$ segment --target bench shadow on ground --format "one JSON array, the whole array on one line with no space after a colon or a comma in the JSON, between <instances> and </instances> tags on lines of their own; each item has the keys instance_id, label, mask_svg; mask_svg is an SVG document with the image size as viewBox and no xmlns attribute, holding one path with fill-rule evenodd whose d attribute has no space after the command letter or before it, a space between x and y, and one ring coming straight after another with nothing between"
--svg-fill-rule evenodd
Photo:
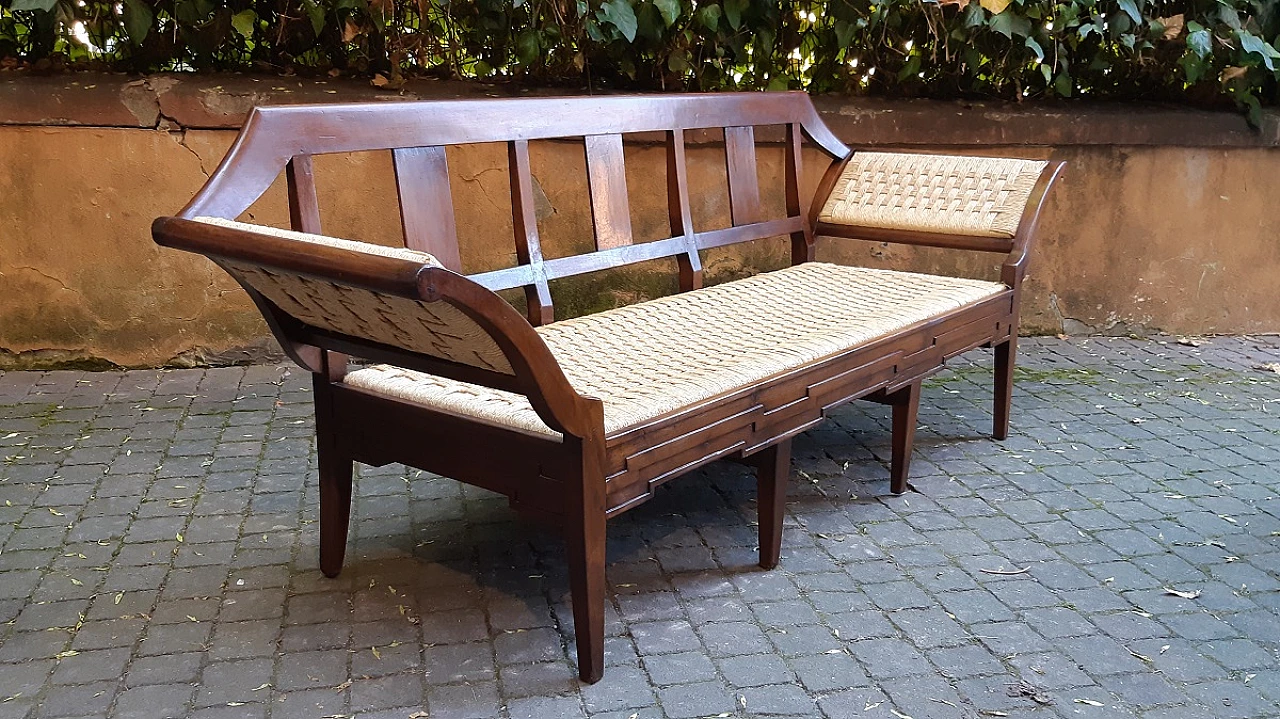
<instances>
[{"instance_id":1,"label":"bench shadow on ground","mask_svg":"<svg viewBox=\"0 0 1280 719\"><path fill-rule=\"evenodd\" d=\"M888 407L839 410L831 420L795 440L781 567L769 572L758 567L755 470L733 461L719 461L658 487L652 499L609 522L607 551L608 603L606 607L607 664L634 665L640 663L626 633L631 622L699 622L697 599L724 598L723 606L738 606L750 620L746 604L783 589L793 572L841 571L840 561L823 547L860 534L863 521L886 510L884 503L898 501L888 487ZM545 672L538 693L565 692L577 687L572 614L564 546L555 531L520 517L500 495L395 465L377 469L361 467L361 481L400 475L419 498L403 520L387 522L361 512L359 485L346 570L332 586L354 592L355 622L379 618L390 620L380 639L390 643L421 642L428 645L493 640L494 654L490 659L502 672L524 662L560 663L560 671ZM977 432L963 437L920 435L920 449L991 441ZM456 667L426 667L426 671L454 672L452 679L468 675Z\"/></svg>"}]
</instances>

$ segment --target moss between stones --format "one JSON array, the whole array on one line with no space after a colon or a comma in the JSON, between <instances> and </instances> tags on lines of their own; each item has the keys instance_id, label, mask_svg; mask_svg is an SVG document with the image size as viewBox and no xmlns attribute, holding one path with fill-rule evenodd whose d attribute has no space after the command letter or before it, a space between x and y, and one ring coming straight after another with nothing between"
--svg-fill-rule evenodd
<instances>
[{"instance_id":1,"label":"moss between stones","mask_svg":"<svg viewBox=\"0 0 1280 719\"><path fill-rule=\"evenodd\" d=\"M1045 383L1077 383L1089 385L1095 384L1102 376L1102 372L1089 368L1071 368L1049 369L1027 368L1015 366L1015 382L1019 381Z\"/></svg>"}]
</instances>

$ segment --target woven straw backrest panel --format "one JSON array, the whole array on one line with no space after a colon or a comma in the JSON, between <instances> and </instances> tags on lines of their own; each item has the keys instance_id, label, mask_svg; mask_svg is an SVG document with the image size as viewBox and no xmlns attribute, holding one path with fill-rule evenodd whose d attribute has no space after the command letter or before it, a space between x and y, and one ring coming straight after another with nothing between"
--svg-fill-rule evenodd
<instances>
[{"instance_id":1,"label":"woven straw backrest panel","mask_svg":"<svg viewBox=\"0 0 1280 719\"><path fill-rule=\"evenodd\" d=\"M493 338L469 317L446 302L422 302L235 260L221 259L222 264L241 281L268 299L283 311L307 325L505 374L514 374L511 366ZM431 254L414 250L377 245L202 216L195 221L263 234L292 241L405 260L432 266L441 266Z\"/></svg>"},{"instance_id":2,"label":"woven straw backrest panel","mask_svg":"<svg viewBox=\"0 0 1280 719\"><path fill-rule=\"evenodd\" d=\"M1041 161L995 158L926 155L899 153L858 152L848 162L819 215L819 221L826 223L963 235L1010 238L1014 236L1031 192L1047 162Z\"/></svg>"}]
</instances>

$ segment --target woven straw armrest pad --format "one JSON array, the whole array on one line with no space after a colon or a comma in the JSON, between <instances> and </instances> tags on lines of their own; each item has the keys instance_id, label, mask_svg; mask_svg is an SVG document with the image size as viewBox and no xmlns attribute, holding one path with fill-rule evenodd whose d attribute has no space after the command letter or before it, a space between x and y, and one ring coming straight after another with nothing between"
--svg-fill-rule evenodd
<instances>
[{"instance_id":1,"label":"woven straw armrest pad","mask_svg":"<svg viewBox=\"0 0 1280 719\"><path fill-rule=\"evenodd\" d=\"M903 328L1006 291L1002 283L818 263L806 264L537 328L577 393L602 399L606 434L613 434L727 392L743 389L773 376L879 339ZM347 385L496 425L556 438L523 396L380 364L352 372L344 380Z\"/></svg>"},{"instance_id":2,"label":"woven straw armrest pad","mask_svg":"<svg viewBox=\"0 0 1280 719\"><path fill-rule=\"evenodd\" d=\"M240 282L251 287L281 310L307 325L505 374L513 374L513 369L495 340L473 320L458 309L443 301L425 302L346 285L339 282L268 268L249 262L223 259L220 263ZM217 218L201 217L195 221L268 235L297 242L405 260L425 265L440 266L436 258L428 253L244 223Z\"/></svg>"},{"instance_id":3,"label":"woven straw armrest pad","mask_svg":"<svg viewBox=\"0 0 1280 719\"><path fill-rule=\"evenodd\" d=\"M824 223L962 235L1010 238L1014 236L1031 192L1047 163L1043 161L995 158L870 152L858 152L847 163L819 215L819 221Z\"/></svg>"}]
</instances>

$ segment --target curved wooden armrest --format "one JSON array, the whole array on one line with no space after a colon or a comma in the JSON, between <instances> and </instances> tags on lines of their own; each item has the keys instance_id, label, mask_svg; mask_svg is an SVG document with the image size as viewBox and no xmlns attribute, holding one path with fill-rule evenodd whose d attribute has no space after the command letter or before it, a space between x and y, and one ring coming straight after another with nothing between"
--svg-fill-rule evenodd
<instances>
[{"instance_id":1,"label":"curved wooden armrest","mask_svg":"<svg viewBox=\"0 0 1280 719\"><path fill-rule=\"evenodd\" d=\"M498 295L461 275L440 266L429 256L375 254L350 248L341 241L309 242L293 233L162 216L153 223L153 237L158 244L205 255L227 270L246 290L263 313L277 339L294 360L312 372L325 372L321 349L335 351L525 395L544 422L556 431L579 437L603 435L602 402L576 393L552 353L527 320Z\"/></svg>"}]
</instances>

